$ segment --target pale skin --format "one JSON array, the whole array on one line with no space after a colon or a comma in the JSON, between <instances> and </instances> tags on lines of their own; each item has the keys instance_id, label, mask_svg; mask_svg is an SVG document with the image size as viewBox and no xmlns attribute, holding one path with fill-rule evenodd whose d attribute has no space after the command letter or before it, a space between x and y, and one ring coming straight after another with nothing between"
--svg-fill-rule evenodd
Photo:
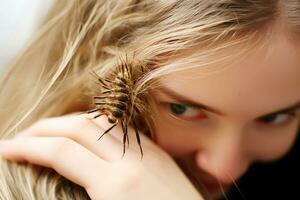
<instances>
[{"instance_id":1,"label":"pale skin","mask_svg":"<svg viewBox=\"0 0 300 200\"><path fill-rule=\"evenodd\" d=\"M129 134L131 145L127 150L125 155L121 160L122 154L122 145L121 128L118 127L112 130L109 135L98 141L99 133L104 132L107 128L111 126L107 121L107 117L101 117L94 120L90 115L78 114L52 118L44 119L37 122L27 129L19 133L17 137L11 140L1 141L0 148L1 155L8 159L20 162L28 162L47 167L52 168L64 177L85 188L92 200L109 199L115 200L138 199L166 199L170 198L179 200L185 198L197 200L202 199L200 195L170 156L159 148L150 140L142 136L144 156L141 161L139 147L134 142L135 136L134 132L130 127Z\"/></svg>"},{"instance_id":2,"label":"pale skin","mask_svg":"<svg viewBox=\"0 0 300 200\"><path fill-rule=\"evenodd\" d=\"M196 177L205 184L210 197L215 198L225 194L221 191L232 187L237 180L245 173L252 163L257 161L262 162L274 161L285 155L292 146L297 136L300 119L300 47L298 42L288 40L282 31L278 30L276 34L270 38L269 57L265 58L266 49L259 50L255 47L243 61L220 72L206 77L195 79L195 74L201 74L201 70L197 68L171 74L161 80L161 88L153 92L155 96L159 109L156 126L157 142L162 148L176 158L185 160L193 170ZM207 106L213 110L198 107L189 106L190 102ZM277 113L278 111L292 106L291 112L294 116L289 115L289 112ZM235 53L239 49L231 49L227 52ZM223 63L226 65L231 63Z\"/></svg>"},{"instance_id":3,"label":"pale skin","mask_svg":"<svg viewBox=\"0 0 300 200\"><path fill-rule=\"evenodd\" d=\"M20 133L20 137L0 143L0 152L5 158L16 161L25 161L55 169L58 173L85 188L92 199L158 199L203 199L171 157L185 159L193 170L196 177L204 182L213 197L219 196L220 188L213 188L218 184L223 185L225 189L229 187L243 175L252 163L257 161L266 162L278 159L285 155L292 146L296 138L300 120L299 113L299 107L294 110L294 117L285 113L275 114L272 119L260 118L300 102L300 61L298 57L300 50L300 45L287 40L283 32L278 31L270 41L272 48L272 56L268 59L264 59L261 52L254 50L249 52L249 56L243 62L205 78L193 79L188 78L202 70L196 67L192 70L186 70L169 75L161 81L163 90L154 91L159 113L156 117L155 133L157 137L156 145L146 137L142 137L142 144L144 152L144 157L141 162L139 148L135 141L134 132L130 129L130 146L127 150L124 158L120 159L122 152L122 132L120 126L114 129L98 142L99 134L110 126L104 116L94 120L87 120L88 115L73 115L41 120ZM188 100L198 104L204 104L220 112L215 112L198 107L192 107L183 100ZM177 95L171 95L166 90L175 92L184 98L179 99Z\"/></svg>"}]
</instances>

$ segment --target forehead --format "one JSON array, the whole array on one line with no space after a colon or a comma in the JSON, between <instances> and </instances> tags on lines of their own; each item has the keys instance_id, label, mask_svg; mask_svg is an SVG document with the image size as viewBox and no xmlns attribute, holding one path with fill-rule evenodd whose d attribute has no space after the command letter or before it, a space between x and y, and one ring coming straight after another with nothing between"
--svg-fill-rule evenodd
<instances>
[{"instance_id":1,"label":"forehead","mask_svg":"<svg viewBox=\"0 0 300 200\"><path fill-rule=\"evenodd\" d=\"M278 35L277 37L273 37L264 48L256 49L257 48L249 49L246 56L238 62L234 62L218 63L219 66L212 66L220 69L220 65L224 65L224 70L220 70L211 74L201 75L203 71L201 67L197 67L197 62L193 64L195 68L172 73L163 78L161 81L163 85L189 98L209 106L217 108L225 113L242 118L256 117L262 114L270 112L290 105L300 100L300 45L291 42L283 36ZM239 49L227 49L223 54L228 54L235 53Z\"/></svg>"}]
</instances>

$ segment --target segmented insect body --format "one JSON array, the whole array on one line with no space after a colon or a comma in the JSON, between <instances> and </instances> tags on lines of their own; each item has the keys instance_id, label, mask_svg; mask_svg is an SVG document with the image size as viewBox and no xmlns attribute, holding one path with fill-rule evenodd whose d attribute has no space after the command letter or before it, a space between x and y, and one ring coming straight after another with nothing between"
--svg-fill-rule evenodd
<instances>
[{"instance_id":1,"label":"segmented insect body","mask_svg":"<svg viewBox=\"0 0 300 200\"><path fill-rule=\"evenodd\" d=\"M112 126L102 133L98 140L99 140L119 123L121 123L123 134L123 155L124 157L126 146L126 142L129 146L128 125L130 121L139 110L135 105L132 105L133 89L132 71L131 66L125 63L121 63L117 69L117 71L113 73L110 79L103 79L96 75L97 79L100 84L102 91L100 96L94 96L94 103L96 108L95 108L86 112L91 113L98 112L98 114L93 118L97 118L105 114L108 118L108 122L112 124ZM143 152L142 148L139 134L137 126L132 119L132 124L135 131L136 138L140 149L141 155L143 158Z\"/></svg>"}]
</instances>

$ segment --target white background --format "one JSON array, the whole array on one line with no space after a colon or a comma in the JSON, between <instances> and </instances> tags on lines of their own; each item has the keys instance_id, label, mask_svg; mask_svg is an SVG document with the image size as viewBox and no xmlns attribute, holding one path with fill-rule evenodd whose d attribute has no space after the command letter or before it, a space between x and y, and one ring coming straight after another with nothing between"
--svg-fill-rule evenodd
<instances>
[{"instance_id":1,"label":"white background","mask_svg":"<svg viewBox=\"0 0 300 200\"><path fill-rule=\"evenodd\" d=\"M0 0L0 73L6 65L7 66L10 62L28 41L47 12L51 7L53 3L53 0Z\"/></svg>"}]
</instances>

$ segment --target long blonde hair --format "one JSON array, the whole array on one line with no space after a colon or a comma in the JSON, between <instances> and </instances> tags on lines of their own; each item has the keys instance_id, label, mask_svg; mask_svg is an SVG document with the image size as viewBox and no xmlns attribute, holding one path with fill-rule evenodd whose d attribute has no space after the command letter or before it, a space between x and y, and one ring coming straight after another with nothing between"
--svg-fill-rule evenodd
<instances>
[{"instance_id":1,"label":"long blonde hair","mask_svg":"<svg viewBox=\"0 0 300 200\"><path fill-rule=\"evenodd\" d=\"M189 64L197 60L198 67L203 67L203 74L213 71L209 66L212 62L222 62L227 59L239 58L239 54L208 62L210 56L229 47L241 44L249 49L249 44L258 44L265 39L267 34L272 33L272 27L277 23L283 23L289 31L291 38L300 33L300 2L296 0L185 0L73 0L71 1L57 1L55 5L40 28L35 38L26 49L5 72L0 81L0 128L1 138L13 137L17 132L43 117L57 116L69 113L87 110L92 99L86 91L92 91L89 72L92 68L99 76L104 76L114 69L119 57L125 53L132 56L130 62L140 65L148 66L152 69L144 74L136 86L136 91L142 91L147 83L175 71L188 68ZM0 199L81 199L89 199L84 189L56 174L53 170L26 164L18 165L1 159L0 164ZM178 55L185 58L177 61Z\"/></svg>"}]
</instances>

